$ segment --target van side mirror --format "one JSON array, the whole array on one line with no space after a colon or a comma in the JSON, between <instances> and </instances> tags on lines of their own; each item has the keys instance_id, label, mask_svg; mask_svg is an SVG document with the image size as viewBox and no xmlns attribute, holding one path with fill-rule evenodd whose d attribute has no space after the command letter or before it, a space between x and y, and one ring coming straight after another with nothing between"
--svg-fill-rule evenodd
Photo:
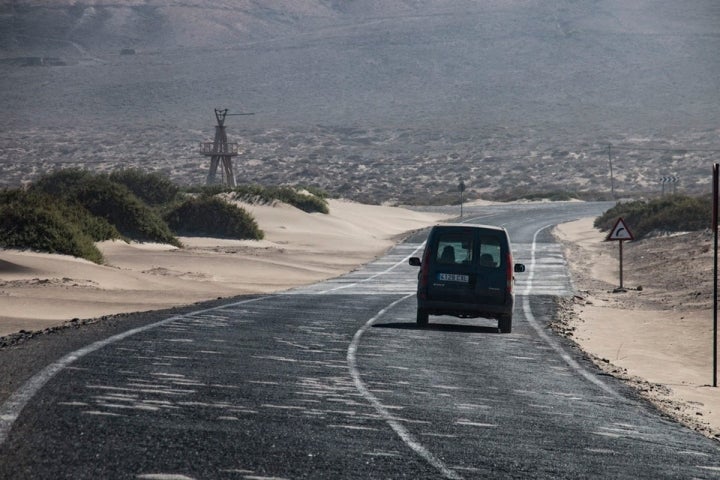
<instances>
[{"instance_id":1,"label":"van side mirror","mask_svg":"<svg viewBox=\"0 0 720 480\"><path fill-rule=\"evenodd\" d=\"M409 260L409 265L419 267L421 266L421 262L420 258L416 257L410 257Z\"/></svg>"},{"instance_id":2,"label":"van side mirror","mask_svg":"<svg viewBox=\"0 0 720 480\"><path fill-rule=\"evenodd\" d=\"M524 264L516 263L514 266L514 272L519 273L525 272L526 268Z\"/></svg>"}]
</instances>

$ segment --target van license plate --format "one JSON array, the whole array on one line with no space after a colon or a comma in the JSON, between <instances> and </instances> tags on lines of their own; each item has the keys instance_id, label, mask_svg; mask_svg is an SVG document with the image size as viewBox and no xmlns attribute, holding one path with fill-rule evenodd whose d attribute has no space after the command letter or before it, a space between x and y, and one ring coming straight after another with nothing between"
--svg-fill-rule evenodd
<instances>
[{"instance_id":1,"label":"van license plate","mask_svg":"<svg viewBox=\"0 0 720 480\"><path fill-rule=\"evenodd\" d=\"M438 279L442 281L448 281L455 282L468 283L469 279L468 275L455 274L443 273L438 273Z\"/></svg>"}]
</instances>

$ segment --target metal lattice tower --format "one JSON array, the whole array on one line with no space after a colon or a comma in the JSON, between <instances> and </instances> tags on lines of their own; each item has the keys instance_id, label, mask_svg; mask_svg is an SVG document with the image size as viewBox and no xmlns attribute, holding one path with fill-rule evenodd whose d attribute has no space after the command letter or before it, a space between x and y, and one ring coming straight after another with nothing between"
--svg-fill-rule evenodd
<instances>
[{"instance_id":1,"label":"metal lattice tower","mask_svg":"<svg viewBox=\"0 0 720 480\"><path fill-rule=\"evenodd\" d=\"M213 143L200 143L200 153L211 158L210 168L207 179L207 184L215 184L218 166L222 164L222 178L221 182L232 187L236 187L236 181L231 158L238 155L238 144L234 143L228 143L227 135L224 124L228 109L216 109L214 110L217 123L215 130L215 135Z\"/></svg>"}]
</instances>

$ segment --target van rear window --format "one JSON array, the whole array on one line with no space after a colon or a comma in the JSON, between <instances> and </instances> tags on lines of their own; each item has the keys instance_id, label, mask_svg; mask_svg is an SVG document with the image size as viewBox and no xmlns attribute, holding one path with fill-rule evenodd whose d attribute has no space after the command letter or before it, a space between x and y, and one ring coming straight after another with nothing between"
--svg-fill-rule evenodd
<instances>
[{"instance_id":1,"label":"van rear window","mask_svg":"<svg viewBox=\"0 0 720 480\"><path fill-rule=\"evenodd\" d=\"M441 233L438 238L436 260L438 264L468 264L472 262L473 256L473 231L463 232Z\"/></svg>"},{"instance_id":2,"label":"van rear window","mask_svg":"<svg viewBox=\"0 0 720 480\"><path fill-rule=\"evenodd\" d=\"M494 236L481 236L480 240L479 261L480 267L499 268L501 264L501 244L499 239Z\"/></svg>"}]
</instances>

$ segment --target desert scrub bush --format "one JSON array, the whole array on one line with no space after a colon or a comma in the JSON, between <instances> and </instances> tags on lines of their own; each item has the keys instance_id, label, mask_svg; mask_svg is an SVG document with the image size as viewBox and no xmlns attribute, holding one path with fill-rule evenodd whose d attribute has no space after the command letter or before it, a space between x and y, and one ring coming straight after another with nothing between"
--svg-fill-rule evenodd
<instances>
[{"instance_id":1,"label":"desert scrub bush","mask_svg":"<svg viewBox=\"0 0 720 480\"><path fill-rule=\"evenodd\" d=\"M193 198L188 198L180 204L165 214L165 220L168 224L177 234L186 235L208 236L239 239L253 239L258 240L264 238L264 233L259 228L253 217L245 210L218 197L204 196Z\"/></svg>"},{"instance_id":2,"label":"desert scrub bush","mask_svg":"<svg viewBox=\"0 0 720 480\"><path fill-rule=\"evenodd\" d=\"M43 177L36 183L31 186L31 191L46 193L66 202L80 204L93 215L104 219L118 230L121 235L133 240L166 243L177 246L181 246L179 241L173 234L163 219L138 198L124 185L112 181L108 176L92 174L86 171L69 169L59 171Z\"/></svg>"},{"instance_id":3,"label":"desert scrub bush","mask_svg":"<svg viewBox=\"0 0 720 480\"><path fill-rule=\"evenodd\" d=\"M302 190L306 190L308 192L312 195L321 199L326 200L330 196L328 192L318 187L312 186L299 186L298 188Z\"/></svg>"},{"instance_id":4,"label":"desert scrub bush","mask_svg":"<svg viewBox=\"0 0 720 480\"><path fill-rule=\"evenodd\" d=\"M712 210L712 201L710 196L695 197L683 195L669 195L647 201L642 200L629 202L618 203L594 221L595 227L603 231L607 231L613 227L617 218L622 217L633 233L636 239L645 237L652 233L664 233L703 230L710 227Z\"/></svg>"},{"instance_id":5,"label":"desert scrub bush","mask_svg":"<svg viewBox=\"0 0 720 480\"><path fill-rule=\"evenodd\" d=\"M552 190L532 190L518 188L507 191L496 191L486 194L485 198L496 201L505 202L511 202L520 200L537 201L541 200L558 201L585 200L583 201L607 201L612 200L612 195L608 192L586 191Z\"/></svg>"},{"instance_id":6,"label":"desert scrub bush","mask_svg":"<svg viewBox=\"0 0 720 480\"><path fill-rule=\"evenodd\" d=\"M239 185L231 190L235 199L242 200L252 203L257 203L266 204L276 200L266 188L260 185L254 184L247 184L243 185Z\"/></svg>"},{"instance_id":7,"label":"desert scrub bush","mask_svg":"<svg viewBox=\"0 0 720 480\"><path fill-rule=\"evenodd\" d=\"M139 198L149 205L154 206L162 205L174 201L178 194L180 189L165 176L159 173L148 173L138 169L132 168L114 171L109 175L110 180L124 185Z\"/></svg>"},{"instance_id":8,"label":"desert scrub bush","mask_svg":"<svg viewBox=\"0 0 720 480\"><path fill-rule=\"evenodd\" d=\"M224 193L229 193L234 190L230 187L225 185L219 184L213 184L211 185L196 185L184 187L182 191L187 193L204 195L207 196L211 196L218 195Z\"/></svg>"},{"instance_id":9,"label":"desert scrub bush","mask_svg":"<svg viewBox=\"0 0 720 480\"><path fill-rule=\"evenodd\" d=\"M74 192L85 182L91 181L94 175L88 171L77 168L69 168L67 169L57 170L51 173L44 175L30 186L30 191L45 193L61 199L66 199L72 197Z\"/></svg>"},{"instance_id":10,"label":"desert scrub bush","mask_svg":"<svg viewBox=\"0 0 720 480\"><path fill-rule=\"evenodd\" d=\"M300 192L291 187L282 186L280 187L270 187L271 194L283 202L290 204L303 211L309 213L317 212L318 213L328 214L329 210L327 202L324 198L318 197L312 194L308 195Z\"/></svg>"},{"instance_id":11,"label":"desert scrub bush","mask_svg":"<svg viewBox=\"0 0 720 480\"><path fill-rule=\"evenodd\" d=\"M28 249L42 252L64 254L87 259L96 263L103 263L102 255L95 245L92 237L88 234L77 224L68 219L63 212L72 211L71 207L58 207L52 203L45 203L41 201L23 201L24 194L15 195L4 192L0 201L0 246L7 248Z\"/></svg>"},{"instance_id":12,"label":"desert scrub bush","mask_svg":"<svg viewBox=\"0 0 720 480\"><path fill-rule=\"evenodd\" d=\"M264 187L259 185L240 185L233 190L234 198L251 202L270 203L275 200L289 204L299 209L308 213L321 213L325 214L329 213L329 208L326 199L312 193L308 194L298 192L295 188L287 186Z\"/></svg>"},{"instance_id":13,"label":"desert scrub bush","mask_svg":"<svg viewBox=\"0 0 720 480\"><path fill-rule=\"evenodd\" d=\"M160 216L143 203L123 185L117 184L103 178L99 178L78 192L77 201L87 208L94 215L104 218L116 227L121 234L129 238L140 241L150 241L170 244L180 247L180 243Z\"/></svg>"},{"instance_id":14,"label":"desert scrub bush","mask_svg":"<svg viewBox=\"0 0 720 480\"><path fill-rule=\"evenodd\" d=\"M81 205L76 203L69 203L40 192L17 190L7 190L0 192L0 205L15 204L21 204L41 210L54 210L66 221L75 225L85 234L89 236L93 241L101 241L120 238L121 236L117 229L104 219L93 215Z\"/></svg>"},{"instance_id":15,"label":"desert scrub bush","mask_svg":"<svg viewBox=\"0 0 720 480\"><path fill-rule=\"evenodd\" d=\"M559 201L565 201L577 198L573 192L558 190L553 191L549 190L532 190L530 185L524 185L523 187L519 187L504 189L488 193L487 198L491 200L502 202L510 202L522 200L529 201L538 201L542 200Z\"/></svg>"}]
</instances>

